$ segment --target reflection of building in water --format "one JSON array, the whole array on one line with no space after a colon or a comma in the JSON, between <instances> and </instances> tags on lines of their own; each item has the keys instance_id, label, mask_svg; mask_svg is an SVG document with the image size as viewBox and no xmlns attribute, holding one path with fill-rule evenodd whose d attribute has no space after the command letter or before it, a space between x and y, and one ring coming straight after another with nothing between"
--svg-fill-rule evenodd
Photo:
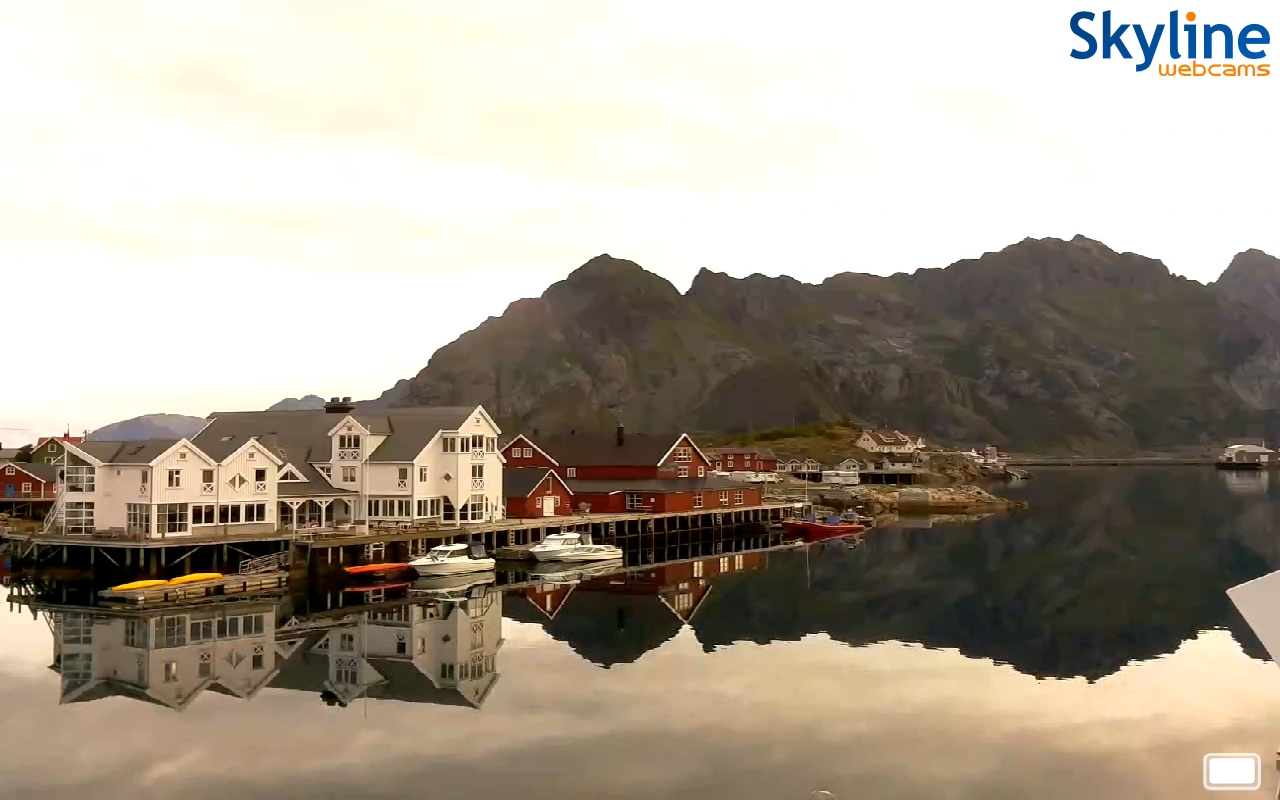
<instances>
[{"instance_id":1,"label":"reflection of building in water","mask_svg":"<svg viewBox=\"0 0 1280 800\"><path fill-rule=\"evenodd\" d=\"M462 600L399 604L350 615L333 627L307 637L304 644L282 666L271 687L319 693L329 703L345 706L360 696L414 702L481 707L497 682L496 655L503 641L501 634L502 604L500 592L491 589Z\"/></svg>"},{"instance_id":2,"label":"reflection of building in water","mask_svg":"<svg viewBox=\"0 0 1280 800\"><path fill-rule=\"evenodd\" d=\"M516 620L540 625L554 638L565 643L586 660L605 667L632 662L671 639L694 616L720 576L761 569L767 565L767 553L753 552L725 555L642 568L594 578L573 585L545 584L524 590L526 602L510 603L506 614Z\"/></svg>"},{"instance_id":3,"label":"reflection of building in water","mask_svg":"<svg viewBox=\"0 0 1280 800\"><path fill-rule=\"evenodd\" d=\"M275 604L262 602L144 614L125 611L71 611L47 613L53 633L54 669L61 674L61 703L86 702L109 696L125 696L182 710L205 689L242 698L251 698L276 675L277 652L274 643Z\"/></svg>"},{"instance_id":4,"label":"reflection of building in water","mask_svg":"<svg viewBox=\"0 0 1280 800\"><path fill-rule=\"evenodd\" d=\"M1275 663L1280 664L1280 570L1228 589L1227 594L1255 635Z\"/></svg>"},{"instance_id":5,"label":"reflection of building in water","mask_svg":"<svg viewBox=\"0 0 1280 800\"><path fill-rule=\"evenodd\" d=\"M1270 472L1266 470L1219 470L1218 474L1227 490L1234 494L1240 495L1265 494L1269 485L1270 477Z\"/></svg>"}]
</instances>

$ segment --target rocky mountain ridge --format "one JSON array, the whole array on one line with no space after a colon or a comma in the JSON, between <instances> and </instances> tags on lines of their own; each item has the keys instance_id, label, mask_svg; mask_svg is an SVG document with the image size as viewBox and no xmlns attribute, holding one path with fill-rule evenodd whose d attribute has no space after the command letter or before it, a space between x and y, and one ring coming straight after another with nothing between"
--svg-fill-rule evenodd
<instances>
[{"instance_id":1,"label":"rocky mountain ridge","mask_svg":"<svg viewBox=\"0 0 1280 800\"><path fill-rule=\"evenodd\" d=\"M1086 453L1119 453L1148 448L1205 443L1233 436L1280 434L1280 261L1255 249L1239 253L1216 283L1207 286L1172 274L1161 262L1078 236L1069 241L1033 238L947 267L885 277L842 272L818 284L756 275L741 279L703 269L685 293L631 261L598 255L535 298L521 300L435 353L425 368L373 402L389 405L482 403L499 416L546 430L610 426L619 420L634 430L690 429L725 433L845 418L920 431L939 441Z\"/></svg>"}]
</instances>

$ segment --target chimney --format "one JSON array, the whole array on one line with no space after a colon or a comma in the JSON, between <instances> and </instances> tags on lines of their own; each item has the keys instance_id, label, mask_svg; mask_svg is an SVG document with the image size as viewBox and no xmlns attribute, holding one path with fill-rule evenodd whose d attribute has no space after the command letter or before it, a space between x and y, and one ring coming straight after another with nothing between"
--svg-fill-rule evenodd
<instances>
[{"instance_id":1,"label":"chimney","mask_svg":"<svg viewBox=\"0 0 1280 800\"><path fill-rule=\"evenodd\" d=\"M340 414L347 414L354 410L354 405L350 402L350 398L340 398L335 396L331 398L329 402L325 404L324 409L325 413Z\"/></svg>"},{"instance_id":2,"label":"chimney","mask_svg":"<svg viewBox=\"0 0 1280 800\"><path fill-rule=\"evenodd\" d=\"M537 427L533 428L532 429L532 434L534 437L538 436L539 431Z\"/></svg>"},{"instance_id":3,"label":"chimney","mask_svg":"<svg viewBox=\"0 0 1280 800\"><path fill-rule=\"evenodd\" d=\"M625 440L624 426L619 422L616 429L616 445L620 447L624 446Z\"/></svg>"},{"instance_id":4,"label":"chimney","mask_svg":"<svg viewBox=\"0 0 1280 800\"><path fill-rule=\"evenodd\" d=\"M569 433L572 435L576 434L576 429L571 429Z\"/></svg>"}]
</instances>

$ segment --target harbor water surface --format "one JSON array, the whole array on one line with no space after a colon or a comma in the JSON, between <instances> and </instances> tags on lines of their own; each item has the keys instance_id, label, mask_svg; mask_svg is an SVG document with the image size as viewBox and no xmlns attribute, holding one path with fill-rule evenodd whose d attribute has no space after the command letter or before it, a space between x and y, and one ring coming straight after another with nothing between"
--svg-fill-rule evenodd
<instances>
[{"instance_id":1,"label":"harbor water surface","mask_svg":"<svg viewBox=\"0 0 1280 800\"><path fill-rule=\"evenodd\" d=\"M1280 569L1280 484L1267 473L1221 473L1198 467L1037 469L1035 479L996 491L1028 500L1028 510L966 524L922 522L873 530L859 546L825 543L731 563L690 600L597 590L502 595L501 644L488 670L498 675L477 702L457 702L430 681L338 702L324 685L277 678L248 698L205 690L181 710L120 695L65 703L49 619L22 608L0 614L0 798L408 797L453 798L810 798L822 790L841 800L856 798L1185 798L1213 796L1202 787L1202 756L1214 752L1261 754L1265 796L1275 795L1274 753L1280 744L1280 672L1227 598L1227 588Z\"/></svg>"}]
</instances>

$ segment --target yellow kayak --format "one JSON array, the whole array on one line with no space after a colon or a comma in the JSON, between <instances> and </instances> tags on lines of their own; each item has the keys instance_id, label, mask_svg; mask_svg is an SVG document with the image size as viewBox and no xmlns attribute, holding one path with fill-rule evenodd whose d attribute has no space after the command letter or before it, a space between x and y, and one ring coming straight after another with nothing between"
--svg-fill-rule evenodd
<instances>
[{"instance_id":1,"label":"yellow kayak","mask_svg":"<svg viewBox=\"0 0 1280 800\"><path fill-rule=\"evenodd\" d=\"M220 573L194 573L167 581L167 585L176 586L219 579L224 575Z\"/></svg>"},{"instance_id":2,"label":"yellow kayak","mask_svg":"<svg viewBox=\"0 0 1280 800\"><path fill-rule=\"evenodd\" d=\"M169 581L161 580L141 580L119 585L111 588L109 591L118 592L138 590L150 588L167 584Z\"/></svg>"}]
</instances>

